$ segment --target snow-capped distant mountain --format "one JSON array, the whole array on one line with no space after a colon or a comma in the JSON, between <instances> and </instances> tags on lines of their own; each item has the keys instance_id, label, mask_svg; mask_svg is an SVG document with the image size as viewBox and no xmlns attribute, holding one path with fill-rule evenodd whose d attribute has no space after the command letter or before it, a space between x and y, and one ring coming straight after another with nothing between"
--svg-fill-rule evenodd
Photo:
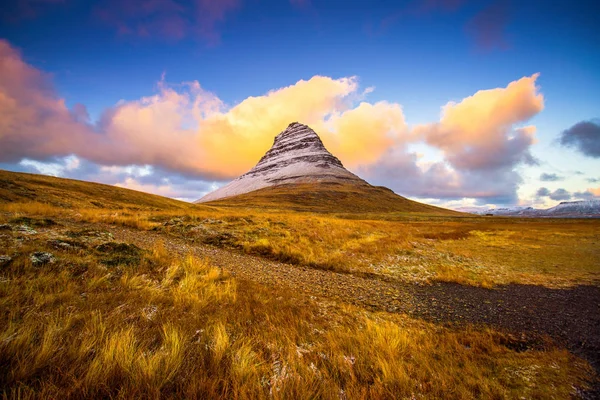
<instances>
[{"instance_id":1,"label":"snow-capped distant mountain","mask_svg":"<svg viewBox=\"0 0 600 400\"><path fill-rule=\"evenodd\" d=\"M583 201L562 202L556 206L546 209L537 209L530 207L520 207L498 208L482 210L481 209L470 211L463 209L458 211L469 212L474 214L483 215L512 216L535 217L540 217L585 218L600 218L600 200L581 200Z\"/></svg>"},{"instance_id":2,"label":"snow-capped distant mountain","mask_svg":"<svg viewBox=\"0 0 600 400\"><path fill-rule=\"evenodd\" d=\"M587 200L568 202L562 202L555 206L544 211L549 215L564 216L580 216L578 215L587 216L595 216L600 217L600 199L598 200Z\"/></svg>"},{"instance_id":3,"label":"snow-capped distant mountain","mask_svg":"<svg viewBox=\"0 0 600 400\"><path fill-rule=\"evenodd\" d=\"M318 135L309 126L294 122L276 136L272 147L250 171L215 191L208 194L196 202L201 203L234 196L271 186L293 183L333 182L366 184L366 182L344 168L341 162L326 149Z\"/></svg>"}]
</instances>

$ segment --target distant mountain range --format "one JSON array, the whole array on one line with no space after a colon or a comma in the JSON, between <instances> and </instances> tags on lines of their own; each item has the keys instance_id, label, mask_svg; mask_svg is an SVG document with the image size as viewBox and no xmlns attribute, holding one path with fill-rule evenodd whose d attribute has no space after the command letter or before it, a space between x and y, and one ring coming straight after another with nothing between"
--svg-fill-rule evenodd
<instances>
[{"instance_id":1,"label":"distant mountain range","mask_svg":"<svg viewBox=\"0 0 600 400\"><path fill-rule=\"evenodd\" d=\"M483 210L466 207L458 208L457 211L466 212L481 215L508 216L531 217L549 218L553 217L560 218L600 218L600 200L585 200L581 201L562 202L556 206L546 209L538 209L531 207L520 207L498 208L487 209Z\"/></svg>"}]
</instances>

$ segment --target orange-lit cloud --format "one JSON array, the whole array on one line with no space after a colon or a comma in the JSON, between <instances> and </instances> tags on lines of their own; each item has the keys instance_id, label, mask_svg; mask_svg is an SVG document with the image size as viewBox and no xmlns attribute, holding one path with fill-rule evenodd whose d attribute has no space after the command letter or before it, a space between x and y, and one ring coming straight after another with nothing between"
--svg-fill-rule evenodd
<instances>
[{"instance_id":1,"label":"orange-lit cloud","mask_svg":"<svg viewBox=\"0 0 600 400\"><path fill-rule=\"evenodd\" d=\"M424 137L427 143L442 150L446 158L456 169L482 169L513 165L519 161L534 162L528 150L535 141L535 126L528 126L517 128L516 125L524 123L542 110L544 106L544 99L535 84L539 74L535 74L510 83L507 87L480 91L458 103L449 103L442 108L442 115L439 123L418 126L414 130Z\"/></svg>"},{"instance_id":2,"label":"orange-lit cloud","mask_svg":"<svg viewBox=\"0 0 600 400\"><path fill-rule=\"evenodd\" d=\"M55 94L47 75L33 67L24 63L19 52L10 46L8 42L0 40L0 161L9 162L18 161L24 157L42 159L52 156L64 156L70 154L70 149L83 147L85 143L85 138L89 128L84 124L77 122L76 116L65 106L65 102ZM80 105L77 110L81 114L83 110Z\"/></svg>"},{"instance_id":3,"label":"orange-lit cloud","mask_svg":"<svg viewBox=\"0 0 600 400\"><path fill-rule=\"evenodd\" d=\"M23 158L43 159L49 157L73 154L103 165L154 165L191 175L222 179L232 178L250 169L270 146L275 135L293 121L299 121L315 128L329 149L350 166L372 162L379 158L388 147L405 137L406 129L400 105L384 102L354 104L364 96L355 77L334 79L329 77L318 76L254 97L250 97L229 108L215 95L204 90L198 82L189 82L174 88L161 81L156 95L129 102L121 102L106 112L98 126L87 125L87 112L79 106L69 111L62 100L56 96L46 76L36 69L23 62L18 53L5 42L1 42L0 87L0 142L2 146L0 161L17 161Z\"/></svg>"},{"instance_id":4,"label":"orange-lit cloud","mask_svg":"<svg viewBox=\"0 0 600 400\"><path fill-rule=\"evenodd\" d=\"M522 163L535 163L529 149L535 142L535 126L520 126L543 109L543 98L535 84L538 74L511 82L507 87L480 91L458 103L450 103L443 107L440 122L415 126L410 135L411 140L422 139L429 145L442 151L444 161L419 164L417 154L401 146L389 150L377 162L360 167L359 173L370 181L391 187L403 194L427 198L478 198L493 203L509 204L517 201L517 190L522 180L515 168Z\"/></svg>"},{"instance_id":5,"label":"orange-lit cloud","mask_svg":"<svg viewBox=\"0 0 600 400\"><path fill-rule=\"evenodd\" d=\"M91 124L85 107L76 104L71 111L54 91L48 76L24 62L17 51L4 41L0 41L0 162L18 162L24 159L36 161L75 155L84 162L104 166L98 173L109 173L131 165L152 166L153 170L192 176L206 181L231 179L249 170L272 144L274 136L291 122L298 121L313 127L321 137L327 148L347 166L371 182L386 185L403 194L424 197L503 199L503 203L514 202L521 177L515 168L520 164L534 162L529 150L535 141L535 127L525 123L543 109L544 98L536 86L537 74L511 82L506 87L480 91L458 103L450 103L443 107L439 122L408 128L400 105L383 101L369 104L364 98L370 90L361 90L356 77L335 78L318 76L244 100L233 106L227 106L218 96L203 89L197 81L170 86L162 78L155 95L128 102L121 101L105 112L98 124ZM116 172L120 177L115 183L165 194L172 193L172 184L140 176L127 182L125 172ZM408 148L411 143L426 144L440 151L443 159L435 161L424 161Z\"/></svg>"}]
</instances>

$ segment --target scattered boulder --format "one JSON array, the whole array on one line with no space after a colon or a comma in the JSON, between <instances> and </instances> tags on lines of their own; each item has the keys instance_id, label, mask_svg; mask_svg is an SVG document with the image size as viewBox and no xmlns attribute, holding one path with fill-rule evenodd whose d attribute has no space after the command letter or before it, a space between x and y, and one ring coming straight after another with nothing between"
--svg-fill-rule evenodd
<instances>
[{"instance_id":1,"label":"scattered boulder","mask_svg":"<svg viewBox=\"0 0 600 400\"><path fill-rule=\"evenodd\" d=\"M31 235L39 233L35 230L26 225L20 225L15 229L20 233L22 233L26 235Z\"/></svg>"},{"instance_id":2,"label":"scattered boulder","mask_svg":"<svg viewBox=\"0 0 600 400\"><path fill-rule=\"evenodd\" d=\"M113 235L108 232L98 231L91 229L81 229L83 230L78 230L76 231L70 230L66 232L67 236L75 238L80 237L98 237L111 236Z\"/></svg>"},{"instance_id":3,"label":"scattered boulder","mask_svg":"<svg viewBox=\"0 0 600 400\"><path fill-rule=\"evenodd\" d=\"M0 231L3 230L12 230L12 226L9 224L0 224Z\"/></svg>"},{"instance_id":4,"label":"scattered boulder","mask_svg":"<svg viewBox=\"0 0 600 400\"><path fill-rule=\"evenodd\" d=\"M56 259L54 257L52 253L44 252L35 252L31 254L30 259L33 265L42 265L50 263L54 263Z\"/></svg>"},{"instance_id":5,"label":"scattered boulder","mask_svg":"<svg viewBox=\"0 0 600 400\"><path fill-rule=\"evenodd\" d=\"M55 239L51 240L48 240L47 243L54 248L60 250L69 250L85 248L85 244L82 243L77 241L71 240L64 240Z\"/></svg>"},{"instance_id":6,"label":"scattered boulder","mask_svg":"<svg viewBox=\"0 0 600 400\"><path fill-rule=\"evenodd\" d=\"M163 223L164 226L172 226L179 225L183 223L183 220L180 218L173 218Z\"/></svg>"},{"instance_id":7,"label":"scattered boulder","mask_svg":"<svg viewBox=\"0 0 600 400\"><path fill-rule=\"evenodd\" d=\"M0 265L6 265L10 263L12 261L12 257L11 257L7 255L0 255Z\"/></svg>"}]
</instances>

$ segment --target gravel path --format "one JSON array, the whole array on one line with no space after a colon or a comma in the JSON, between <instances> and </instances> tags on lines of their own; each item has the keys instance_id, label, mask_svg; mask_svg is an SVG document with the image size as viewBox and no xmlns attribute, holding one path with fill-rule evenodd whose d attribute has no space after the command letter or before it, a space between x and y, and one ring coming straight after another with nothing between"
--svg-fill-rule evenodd
<instances>
[{"instance_id":1,"label":"gravel path","mask_svg":"<svg viewBox=\"0 0 600 400\"><path fill-rule=\"evenodd\" d=\"M450 283L435 283L431 285L421 285L362 277L280 263L226 249L199 244L153 232L141 232L120 227L106 226L118 241L133 243L143 248L151 248L156 241L162 240L168 251L183 255L190 252L209 259L213 265L223 268L235 276L268 285L284 287L310 295L335 299L375 310L404 313L433 322L453 324L486 324L498 329L516 334L523 340L513 342L516 350L529 348L542 335L548 335L577 354L585 358L600 372L600 286L579 286L568 289L553 289L530 285L505 285L491 290L487 289Z\"/></svg>"}]
</instances>

